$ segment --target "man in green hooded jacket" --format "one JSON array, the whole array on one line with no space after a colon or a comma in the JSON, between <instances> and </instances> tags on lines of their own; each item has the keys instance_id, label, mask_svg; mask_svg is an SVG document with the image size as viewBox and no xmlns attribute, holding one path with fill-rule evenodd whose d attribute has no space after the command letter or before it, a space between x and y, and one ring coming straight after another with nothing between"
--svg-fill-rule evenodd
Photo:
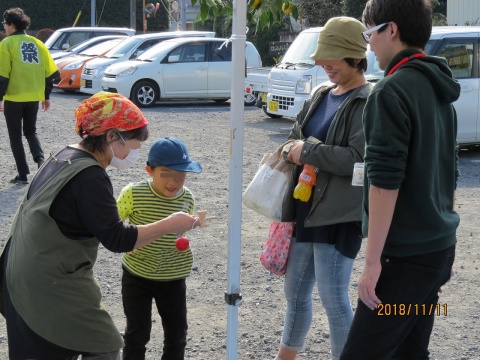
<instances>
[{"instance_id":1,"label":"man in green hooded jacket","mask_svg":"<svg viewBox=\"0 0 480 360\"><path fill-rule=\"evenodd\" d=\"M454 79L445 59L428 56L422 51L430 37L432 26L432 8L429 0L368 0L363 15L363 21L369 29L363 33L386 76L378 82L368 97L363 116L366 139L363 232L367 239L364 270L358 285L359 300L348 338L340 359L370 360L375 359L429 359L428 345L436 311L440 287L449 280L455 255L456 233L460 218L454 210L454 197L458 177L456 136L457 118L452 103L459 98L460 84Z\"/></svg>"}]
</instances>

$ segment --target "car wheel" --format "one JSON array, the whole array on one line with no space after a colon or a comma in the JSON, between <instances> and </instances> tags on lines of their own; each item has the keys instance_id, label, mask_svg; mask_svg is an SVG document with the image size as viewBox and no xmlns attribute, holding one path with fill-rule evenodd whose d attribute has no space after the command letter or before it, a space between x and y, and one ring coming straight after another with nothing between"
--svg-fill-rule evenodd
<instances>
[{"instance_id":1,"label":"car wheel","mask_svg":"<svg viewBox=\"0 0 480 360\"><path fill-rule=\"evenodd\" d=\"M267 112L266 110L266 106L264 106L266 105L262 106L262 109L264 113L268 116L272 118L281 118L284 116L282 115L272 114Z\"/></svg>"},{"instance_id":2,"label":"car wheel","mask_svg":"<svg viewBox=\"0 0 480 360\"><path fill-rule=\"evenodd\" d=\"M131 99L134 103L140 107L150 107L154 106L156 102L159 98L159 90L158 86L154 83L150 81L141 81L133 86L131 94Z\"/></svg>"},{"instance_id":3,"label":"car wheel","mask_svg":"<svg viewBox=\"0 0 480 360\"><path fill-rule=\"evenodd\" d=\"M251 93L249 94L245 94L245 99L244 101L246 106L251 106L255 105L255 104L257 100L256 96L255 96Z\"/></svg>"}]
</instances>

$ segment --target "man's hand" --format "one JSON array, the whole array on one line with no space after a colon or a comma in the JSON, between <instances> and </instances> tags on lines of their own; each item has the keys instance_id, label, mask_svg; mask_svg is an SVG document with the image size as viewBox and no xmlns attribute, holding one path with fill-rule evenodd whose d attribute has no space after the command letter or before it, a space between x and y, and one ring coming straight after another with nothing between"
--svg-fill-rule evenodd
<instances>
[{"instance_id":1,"label":"man's hand","mask_svg":"<svg viewBox=\"0 0 480 360\"><path fill-rule=\"evenodd\" d=\"M42 107L43 111L47 111L50 107L50 100L45 100L43 101L42 102Z\"/></svg>"},{"instance_id":2,"label":"man's hand","mask_svg":"<svg viewBox=\"0 0 480 360\"><path fill-rule=\"evenodd\" d=\"M359 280L358 293L360 299L366 306L372 310L374 310L381 301L375 294L375 290L381 271L381 265L379 261L372 264L366 264L363 272Z\"/></svg>"}]
</instances>

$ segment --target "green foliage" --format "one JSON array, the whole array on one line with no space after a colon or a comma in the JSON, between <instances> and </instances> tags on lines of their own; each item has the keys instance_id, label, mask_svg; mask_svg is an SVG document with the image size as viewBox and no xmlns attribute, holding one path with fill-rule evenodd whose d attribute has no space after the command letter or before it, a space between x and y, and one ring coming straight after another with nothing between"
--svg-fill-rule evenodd
<instances>
[{"instance_id":1,"label":"green foliage","mask_svg":"<svg viewBox=\"0 0 480 360\"><path fill-rule=\"evenodd\" d=\"M271 27L275 24L282 24L286 16L281 10L284 3L286 8L292 3L292 11L291 16L298 21L300 7L302 11L302 17L308 20L309 26L323 25L329 17L345 14L357 18L361 16L366 0L300 0L296 1L290 0L255 0L260 2L259 7L253 8L254 0L248 0L247 19L258 25L256 31ZM19 7L25 10L26 14L30 16L32 21L29 29L36 30L47 28L55 29L72 26L80 10L81 14L77 26L90 26L90 0L1 0L3 10L15 7ZM96 0L96 13L98 26L109 26L130 27L130 0ZM192 0L192 5L200 4L200 18L204 21L210 17L231 16L233 8L233 0ZM147 19L147 31L166 31L169 27L167 8L167 0L153 0L152 3L160 2L160 8L155 18ZM136 31L141 32L143 28L142 17L142 0L136 0ZM447 0L434 0L435 12L446 15L446 8Z\"/></svg>"},{"instance_id":2,"label":"green foliage","mask_svg":"<svg viewBox=\"0 0 480 360\"><path fill-rule=\"evenodd\" d=\"M82 11L76 26L91 26L91 14L90 1L80 0L2 0L2 9L7 9L17 7L22 8L31 19L31 24L30 29L35 30L46 28L56 29L73 26L79 12ZM130 27L130 0L96 0L96 22L98 26ZM168 4L166 0L162 0L160 8L155 18L147 19L147 31L164 31L169 29L168 12L163 4ZM136 29L139 33L143 30L142 15L142 0L136 0Z\"/></svg>"},{"instance_id":3,"label":"green foliage","mask_svg":"<svg viewBox=\"0 0 480 360\"><path fill-rule=\"evenodd\" d=\"M343 3L343 8L342 10L344 15L347 16L353 17L361 21L362 14L366 4L367 0L344 0Z\"/></svg>"},{"instance_id":4,"label":"green foliage","mask_svg":"<svg viewBox=\"0 0 480 360\"><path fill-rule=\"evenodd\" d=\"M433 26L444 26L448 25L447 21L446 16L440 13L434 13L432 16L432 22Z\"/></svg>"},{"instance_id":5,"label":"green foliage","mask_svg":"<svg viewBox=\"0 0 480 360\"><path fill-rule=\"evenodd\" d=\"M299 17L298 6L291 0L249 0L247 11L247 21L249 22L254 21L257 25L257 29L264 29L272 26L275 24L282 24L284 20L285 14L282 10L283 4L287 9L290 5L292 7L292 11L290 15L297 21ZM233 10L233 3L229 0L191 0L193 6L198 2L200 6L200 19L205 20L212 16L216 17L221 16L227 16L231 17Z\"/></svg>"},{"instance_id":6,"label":"green foliage","mask_svg":"<svg viewBox=\"0 0 480 360\"><path fill-rule=\"evenodd\" d=\"M312 0L308 1L304 1L300 2L300 8L308 27L323 26L331 17L340 16L342 15L342 7L343 5L342 0Z\"/></svg>"},{"instance_id":7,"label":"green foliage","mask_svg":"<svg viewBox=\"0 0 480 360\"><path fill-rule=\"evenodd\" d=\"M263 66L272 66L278 62L278 61L269 54L269 42L275 41L279 41L279 36L278 32L285 30L285 24L274 24L262 31L255 32L257 24L253 21L247 24L249 30L247 34L247 40L253 43L259 52L262 60ZM194 23L195 30L215 31L217 37L228 38L232 35L232 24L231 16L222 15L217 17L212 16L204 20L202 20L199 16Z\"/></svg>"},{"instance_id":8,"label":"green foliage","mask_svg":"<svg viewBox=\"0 0 480 360\"><path fill-rule=\"evenodd\" d=\"M480 23L480 18L478 18L474 21L466 21L464 25L467 26L478 26Z\"/></svg>"},{"instance_id":9,"label":"green foliage","mask_svg":"<svg viewBox=\"0 0 480 360\"><path fill-rule=\"evenodd\" d=\"M279 62L275 58L270 55L269 50L269 42L275 41L279 41L279 37L278 32L283 30L284 26L283 24L272 24L272 26L268 27L262 31L255 32L250 30L247 34L247 40L253 43L256 47L260 55L262 60L263 66L272 66ZM250 23L250 28L254 28L257 25L254 23Z\"/></svg>"}]
</instances>

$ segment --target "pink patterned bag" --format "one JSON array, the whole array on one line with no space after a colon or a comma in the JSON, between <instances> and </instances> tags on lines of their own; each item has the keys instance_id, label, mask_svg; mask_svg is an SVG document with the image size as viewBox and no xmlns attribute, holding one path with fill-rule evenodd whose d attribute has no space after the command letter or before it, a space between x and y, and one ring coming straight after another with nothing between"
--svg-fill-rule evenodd
<instances>
[{"instance_id":1,"label":"pink patterned bag","mask_svg":"<svg viewBox=\"0 0 480 360\"><path fill-rule=\"evenodd\" d=\"M260 261L265 268L274 274L281 276L285 274L286 270L288 257L294 229L295 225L295 222L279 222L273 221L270 226L269 233L264 248L260 257Z\"/></svg>"}]
</instances>

